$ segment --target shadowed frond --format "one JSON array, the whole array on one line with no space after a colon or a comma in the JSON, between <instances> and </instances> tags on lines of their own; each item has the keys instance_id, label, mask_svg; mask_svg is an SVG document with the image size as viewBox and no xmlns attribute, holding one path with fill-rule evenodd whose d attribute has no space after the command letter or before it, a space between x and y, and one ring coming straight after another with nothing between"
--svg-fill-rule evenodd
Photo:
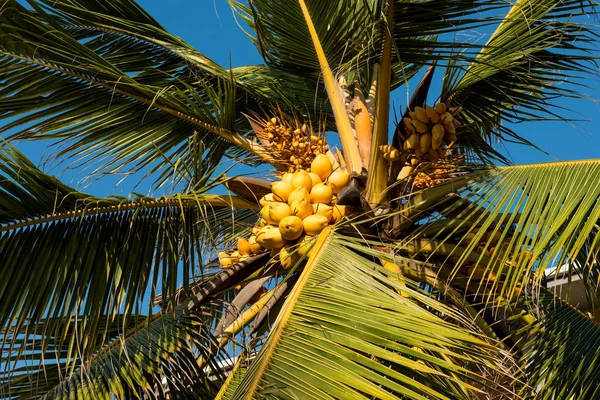
<instances>
[{"instance_id":1,"label":"shadowed frond","mask_svg":"<svg viewBox=\"0 0 600 400\"><path fill-rule=\"evenodd\" d=\"M42 347L49 345L45 335L37 336L40 328L50 335L58 335L67 320L73 319L79 335L88 339L76 345L77 351L84 355L93 353L114 321L121 319L123 327L151 303L158 290L162 292L163 307L167 308L175 302L181 285L187 294L192 277L210 273L204 266L205 251L210 251L231 235L245 229L257 220L252 210L256 205L235 197L208 195L198 192L155 199L141 198L130 200L119 198L99 199L76 191L40 171L11 146L2 146L0 152L0 275L4 277L0 286L0 325L3 347L25 346L33 339ZM70 351L74 351L76 342L70 342Z\"/></svg>"},{"instance_id":2,"label":"shadowed frond","mask_svg":"<svg viewBox=\"0 0 600 400\"><path fill-rule=\"evenodd\" d=\"M529 304L530 311L540 319L535 324L523 348L524 354L522 360L524 368L537 399L591 399L600 397L600 325L570 305L546 291L542 291L540 298Z\"/></svg>"},{"instance_id":3,"label":"shadowed frond","mask_svg":"<svg viewBox=\"0 0 600 400\"><path fill-rule=\"evenodd\" d=\"M172 312L156 315L148 319L140 315L134 326L121 326L119 318L108 324L116 334L103 338L90 354L80 354L77 349L70 349L69 344L76 339L77 331L59 331L57 336L49 335L41 324L39 333L51 344L40 354L39 342L32 341L24 353L15 358L22 366L3 373L2 395L7 397L61 399L76 399L142 396L146 398L165 398L167 393L176 394L178 398L207 397L214 395L218 387L209 380L196 361L197 354L206 354L213 340L210 327L214 313L207 303L189 314L187 304L178 307ZM215 365L211 364L216 378L223 379ZM14 351L25 350L17 347Z\"/></svg>"}]
</instances>

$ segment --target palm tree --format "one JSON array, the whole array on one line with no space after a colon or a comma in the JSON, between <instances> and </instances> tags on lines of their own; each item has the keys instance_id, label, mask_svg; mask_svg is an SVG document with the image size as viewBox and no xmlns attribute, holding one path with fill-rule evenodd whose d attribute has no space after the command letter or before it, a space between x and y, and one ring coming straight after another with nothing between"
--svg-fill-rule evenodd
<instances>
[{"instance_id":1,"label":"palm tree","mask_svg":"<svg viewBox=\"0 0 600 400\"><path fill-rule=\"evenodd\" d=\"M600 328L591 315L583 314L546 288L546 269L565 264L559 272L580 277L592 304L600 300L598 285L600 162L593 160L514 166L497 148L505 141L534 145L512 123L566 119L551 101L557 97L578 98L594 66L596 32L585 22L596 15L595 3L575 0L467 0L408 1L228 0L264 58L264 65L225 69L167 31L131 0L8 0L0 4L0 117L8 140L0 144L0 331L1 345L0 396L16 398L387 399L477 399L490 398L591 399L600 397ZM314 229L301 222L308 239L284 241L278 228L269 228L271 180L296 178L291 173L309 168L319 176L318 165L348 173L320 176L337 195ZM150 182L162 196L96 197L76 190L43 172L12 145L13 140L53 139L58 157L99 174L128 174ZM405 110L393 110L389 94L412 79L420 79ZM243 165L270 165L267 177L242 177ZM486 43L459 39L475 28L491 32ZM429 91L434 81L441 82L440 94Z\"/></svg>"}]
</instances>

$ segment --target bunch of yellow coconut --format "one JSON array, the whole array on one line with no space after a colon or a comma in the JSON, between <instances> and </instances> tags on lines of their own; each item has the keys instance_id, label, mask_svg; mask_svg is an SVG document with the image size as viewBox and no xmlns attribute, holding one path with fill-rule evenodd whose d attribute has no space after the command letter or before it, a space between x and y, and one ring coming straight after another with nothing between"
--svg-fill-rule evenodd
<instances>
[{"instance_id":1,"label":"bunch of yellow coconut","mask_svg":"<svg viewBox=\"0 0 600 400\"><path fill-rule=\"evenodd\" d=\"M397 149L390 145L386 145L380 146L380 150L384 153L384 158L391 161L400 160L405 163L411 156L416 157L417 162L424 161L436 161L447 156L447 145L451 144L456 141L456 130L461 124L455 117L462 111L462 107L456 107L448 108L445 103L439 102L435 106L415 107L414 111L409 112L409 117L403 118L404 132L402 144L402 150Z\"/></svg>"},{"instance_id":2,"label":"bunch of yellow coconut","mask_svg":"<svg viewBox=\"0 0 600 400\"><path fill-rule=\"evenodd\" d=\"M271 192L260 199L262 220L252 230L252 236L247 240L242 238L238 239L238 249L230 253L224 252L219 254L221 266L227 267L265 249L271 250L274 257L278 256L281 265L286 269L291 268L312 247L312 239L327 226L340 220L346 213L345 206L336 205L336 195L349 184L349 173L340 169L333 170L332 163L326 155L318 154L310 163L310 172L304 169L293 172L284 173L279 181L271 182Z\"/></svg>"}]
</instances>

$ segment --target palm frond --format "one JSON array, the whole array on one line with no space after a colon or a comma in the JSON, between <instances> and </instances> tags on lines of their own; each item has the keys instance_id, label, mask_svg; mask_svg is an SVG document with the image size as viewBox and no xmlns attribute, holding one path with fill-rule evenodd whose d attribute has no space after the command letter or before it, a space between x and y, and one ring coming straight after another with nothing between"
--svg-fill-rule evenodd
<instances>
[{"instance_id":1,"label":"palm frond","mask_svg":"<svg viewBox=\"0 0 600 400\"><path fill-rule=\"evenodd\" d=\"M64 319L77 321L78 334L89 338L82 343L70 342L70 352L76 349L84 355L96 350L97 343L114 321L124 315L123 327L146 307L149 297L151 305L158 290L162 291L163 308L169 309L181 296L180 285L184 294L191 294L189 284L193 278L211 272L203 265L206 252L223 245L223 241L256 222L255 204L230 196L206 195L200 191L157 199L137 198L130 200L119 198L100 199L76 191L40 171L15 149L9 146L1 146L0 154L0 274L3 278L0 287L0 335L4 346L24 346L35 338L41 347L49 345L44 335L37 337L38 323L48 333L55 334L64 327ZM198 189L207 190L213 183ZM23 332L15 336L10 332Z\"/></svg>"},{"instance_id":2,"label":"palm frond","mask_svg":"<svg viewBox=\"0 0 600 400\"><path fill-rule=\"evenodd\" d=\"M98 166L114 171L127 165L142 168L152 164L160 170L168 166L164 156L174 161L178 156L191 163L185 142L196 133L207 151L200 156L207 159L206 168L214 167L226 151L231 156L239 155L241 150L268 158L265 152L243 134L251 129L244 116L235 111L257 109L257 101L247 104L248 97L232 75L157 27L131 22L131 30L125 30L127 20L105 14L89 12L85 7L66 2L53 2L51 8L33 1L34 10L29 10L12 0L4 6L0 19L3 28L0 37L0 75L7 83L0 93L0 118L13 120L1 129L11 132L13 138L30 139L48 138L61 139L62 147L60 154L71 154L78 161L94 161ZM194 55L195 64L191 64L188 58ZM101 8L100 2L89 3ZM108 25L111 20L116 26Z\"/></svg>"},{"instance_id":3,"label":"palm frond","mask_svg":"<svg viewBox=\"0 0 600 400\"><path fill-rule=\"evenodd\" d=\"M600 170L600 162L596 160L552 163L481 169L462 178L463 185L452 188L455 194L439 201L428 212L437 211L436 216L414 230L413 237L423 235L427 238L421 249L435 259L437 251L442 257L439 262L454 261L456 274L463 267L476 267L493 273L493 277L481 282L493 289L498 288L505 294L513 294L520 286L541 282L546 268L568 264L570 269L577 265L576 261L589 260L598 250L597 225L600 214L600 186L596 178ZM436 225L437 221L444 221L440 227L429 235L426 231ZM596 264L585 264L587 268L596 268ZM573 275L580 272L572 270Z\"/></svg>"},{"instance_id":4,"label":"palm frond","mask_svg":"<svg viewBox=\"0 0 600 400\"><path fill-rule=\"evenodd\" d=\"M66 353L68 338L58 337L47 338L56 345L50 346L41 354L33 342L29 354L20 354L19 361L27 364L5 373L3 378L2 393L6 397L59 399L108 397L129 398L132 394L149 398L166 398L168 393L176 394L182 398L191 398L193 394L207 397L213 395L217 389L196 362L197 354L206 354L214 338L210 333L210 321L214 313L207 304L192 313L185 313L188 304L175 308L174 313L168 312L148 319L140 318L135 326L123 331L128 326L115 326L119 336L98 342L103 345L81 358L76 365L68 365L73 354ZM216 377L221 379L218 368L213 368Z\"/></svg>"},{"instance_id":5,"label":"palm frond","mask_svg":"<svg viewBox=\"0 0 600 400\"><path fill-rule=\"evenodd\" d=\"M529 307L531 312L538 317L538 321L532 326L532 330L523 347L523 355L522 360L525 372L533 390L536 399L588 399L597 398L600 394L600 352L598 344L600 335L600 327L598 323L547 291L542 291L540 298L530 302Z\"/></svg>"},{"instance_id":6,"label":"palm frond","mask_svg":"<svg viewBox=\"0 0 600 400\"><path fill-rule=\"evenodd\" d=\"M498 366L494 347L480 339L474 332L442 319L427 309L439 311L451 319L458 314L436 300L418 291L392 282L385 276L385 269L344 246L344 239L322 234L313 254L296 285L288 297L265 344L243 378L233 398L238 399L259 396L270 398L362 398L366 396L384 399L403 398L466 398L476 384L487 384L482 376L462 366L468 362L487 367ZM415 301L408 300L397 292L402 286Z\"/></svg>"},{"instance_id":7,"label":"palm frond","mask_svg":"<svg viewBox=\"0 0 600 400\"><path fill-rule=\"evenodd\" d=\"M560 109L552 106L552 100L559 98L580 98L586 96L577 90L585 85L584 81L595 69L595 57L590 50L597 39L597 33L586 21L596 13L593 2L577 0L561 1L540 1L520 0L512 3L510 11L499 25L479 54L471 63L455 61L447 73L441 100L463 107L464 136L480 135L490 143L495 139L514 141L530 145L530 141L506 126L507 122L516 123L532 121L565 120L558 113Z\"/></svg>"}]
</instances>

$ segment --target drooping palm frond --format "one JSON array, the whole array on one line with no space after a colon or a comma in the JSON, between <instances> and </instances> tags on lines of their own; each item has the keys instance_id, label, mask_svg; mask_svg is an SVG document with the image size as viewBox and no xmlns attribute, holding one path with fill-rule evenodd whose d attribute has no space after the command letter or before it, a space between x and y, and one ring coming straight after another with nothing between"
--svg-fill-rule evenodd
<instances>
[{"instance_id":1,"label":"drooping palm frond","mask_svg":"<svg viewBox=\"0 0 600 400\"><path fill-rule=\"evenodd\" d=\"M538 299L529 303L530 312L539 317L538 321L532 326L532 330L523 348L524 354L522 360L524 371L528 378L534 395L536 399L588 399L597 398L600 394L600 352L599 348L600 328L597 322L584 315L571 305L566 303L549 292L543 291Z\"/></svg>"},{"instance_id":2,"label":"drooping palm frond","mask_svg":"<svg viewBox=\"0 0 600 400\"><path fill-rule=\"evenodd\" d=\"M366 396L383 399L406 398L468 398L468 393L486 386L485 378L463 366L470 363L494 369L500 364L493 346L480 339L474 332L442 319L430 310L435 310L451 318L459 315L433 298L389 280L383 268L344 246L344 240L324 231L313 249L314 253L284 305L266 343L250 366L232 399L261 397L270 398L362 398ZM405 290L412 297L412 301L399 294L400 289Z\"/></svg>"},{"instance_id":3,"label":"drooping palm frond","mask_svg":"<svg viewBox=\"0 0 600 400\"><path fill-rule=\"evenodd\" d=\"M157 292L162 291L163 308L168 309L181 297L180 285L187 294L192 277L210 273L204 267L205 252L214 248L226 237L255 223L254 204L232 196L205 195L201 191L159 199L139 198L131 200L120 198L101 199L80 193L40 171L20 153L9 146L1 146L0 152L0 274L3 278L0 288L0 337L3 349L24 348L33 341L44 349L50 345L53 335L63 339L67 320L80 337L87 337L86 341L70 340L65 350L72 354L76 351L84 358L94 353L107 336L110 326L120 319L123 329L144 310L148 308ZM73 360L67 359L65 367L70 368ZM18 352L14 362L20 361Z\"/></svg>"},{"instance_id":4,"label":"drooping palm frond","mask_svg":"<svg viewBox=\"0 0 600 400\"><path fill-rule=\"evenodd\" d=\"M16 347L12 349L16 356L9 355L1 360L10 364L11 369L2 373L0 396L8 398L45 398L49 399L98 398L106 397L129 398L134 395L150 398L165 398L169 393L183 399L198 396L208 397L214 395L218 387L210 381L196 361L198 354L206 355L214 339L209 331L215 313L208 304L198 307L190 314L186 301L184 305L177 307L174 311L156 315L148 319L143 316L125 326L121 324L123 319L114 319L107 316L106 321L112 335L100 338L92 352L85 354L78 353L79 349L70 348L70 343L80 341L79 333L70 320L66 325L72 329L57 332L56 336L45 331L44 326L39 324L32 333L42 336L52 345L40 350L39 341L32 340L23 348ZM216 365L211 362L214 378L224 379Z\"/></svg>"},{"instance_id":5,"label":"drooping palm frond","mask_svg":"<svg viewBox=\"0 0 600 400\"><path fill-rule=\"evenodd\" d=\"M521 285L540 281L546 268L567 263L572 269L577 259L593 257L598 248L597 224L600 216L600 186L595 178L600 171L600 163L596 160L552 163L493 168L485 168L460 178L459 186L449 183L454 195L442 198L428 212L437 211L437 216L414 230L414 236L424 235L428 238L419 245L424 252L433 256L437 252L443 256L440 261L452 259L456 262L454 272L465 266L476 266L494 274L493 282L485 281L493 288L499 288L506 293L512 293ZM587 268L597 268L595 264L585 264ZM574 275L580 271L571 271Z\"/></svg>"},{"instance_id":6,"label":"drooping palm frond","mask_svg":"<svg viewBox=\"0 0 600 400\"><path fill-rule=\"evenodd\" d=\"M186 141L196 132L208 151L200 156L207 159L206 169L217 165L222 155L231 148L230 156L235 156L241 150L269 158L260 147L244 136L250 125L239 111L258 110L256 100L248 103L249 94L239 87L234 76L162 29L159 25L136 21L139 15L113 5L124 15L109 15L101 2L53 2L48 6L32 1L33 11L12 0L4 5L0 20L3 27L0 36L0 77L6 84L1 93L0 117L14 119L1 129L19 138L51 138L64 140L62 154L72 154L78 160L95 161L98 166L114 171L127 165L142 168L150 164L159 170L168 165L164 159L165 155L173 160L180 156L191 163Z\"/></svg>"},{"instance_id":7,"label":"drooping palm frond","mask_svg":"<svg viewBox=\"0 0 600 400\"><path fill-rule=\"evenodd\" d=\"M515 132L506 126L506 122L562 120L561 116L553 110L552 100L559 98L580 98L585 96L576 90L585 86L583 78L597 69L594 62L597 57L590 51L598 36L588 21L596 15L595 2L577 0L561 1L540 1L520 0L511 4L510 11L499 25L477 57L471 64L455 60L447 72L441 100L464 107L462 116L467 125L463 130L464 136L481 135L489 142L500 139L529 144L531 139Z\"/></svg>"}]
</instances>

